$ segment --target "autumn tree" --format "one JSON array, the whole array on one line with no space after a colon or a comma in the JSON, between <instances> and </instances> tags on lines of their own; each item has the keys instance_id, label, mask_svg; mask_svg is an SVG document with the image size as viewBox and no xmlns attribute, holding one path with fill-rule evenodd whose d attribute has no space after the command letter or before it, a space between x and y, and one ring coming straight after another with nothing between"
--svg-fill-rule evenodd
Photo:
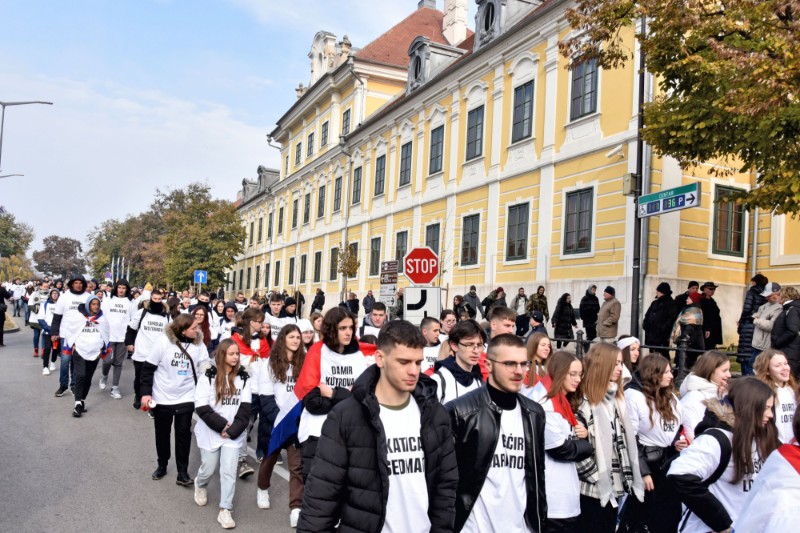
<instances>
[{"instance_id":1,"label":"autumn tree","mask_svg":"<svg viewBox=\"0 0 800 533\"><path fill-rule=\"evenodd\" d=\"M75 239L51 235L43 239L43 249L33 253L33 259L38 270L50 275L59 275L66 277L74 273L84 274L86 267L86 261L84 260L81 242Z\"/></svg>"},{"instance_id":2,"label":"autumn tree","mask_svg":"<svg viewBox=\"0 0 800 533\"><path fill-rule=\"evenodd\" d=\"M29 280L34 279L33 267L30 259L23 255L14 255L10 256L4 256L0 257L0 282L10 281L17 278L25 280Z\"/></svg>"},{"instance_id":3,"label":"autumn tree","mask_svg":"<svg viewBox=\"0 0 800 533\"><path fill-rule=\"evenodd\" d=\"M347 299L348 293L347 282L348 278L353 278L357 276L361 263L356 245L345 241L344 244L340 243L338 249L338 261L337 270L343 277L344 282L343 287L343 301Z\"/></svg>"},{"instance_id":4,"label":"autumn tree","mask_svg":"<svg viewBox=\"0 0 800 533\"><path fill-rule=\"evenodd\" d=\"M757 173L757 187L734 197L746 208L759 207L780 213L797 213L800 209L800 144L797 140L800 129L800 26L800 0L578 0L576 7L567 10L567 18L576 31L558 45L573 65L592 59L603 69L619 67L633 58L633 46L623 38L620 30L647 16L647 32L637 34L649 73L654 74L660 90L653 101L645 105L643 137L659 155L673 156L685 169L704 161L720 161L729 168L715 167L711 173L724 174L737 170Z\"/></svg>"},{"instance_id":5,"label":"autumn tree","mask_svg":"<svg viewBox=\"0 0 800 533\"><path fill-rule=\"evenodd\" d=\"M6 211L0 207L0 257L7 257L15 255L24 255L33 240L34 233L31 227L27 224L17 221L15 217L12 213Z\"/></svg>"}]
</instances>

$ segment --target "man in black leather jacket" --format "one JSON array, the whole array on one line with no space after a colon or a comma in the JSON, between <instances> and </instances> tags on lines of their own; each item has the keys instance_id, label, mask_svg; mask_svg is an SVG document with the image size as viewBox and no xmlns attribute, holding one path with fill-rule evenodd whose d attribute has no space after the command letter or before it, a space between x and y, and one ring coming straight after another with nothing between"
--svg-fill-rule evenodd
<instances>
[{"instance_id":1,"label":"man in black leather jacket","mask_svg":"<svg viewBox=\"0 0 800 533\"><path fill-rule=\"evenodd\" d=\"M532 531L537 533L544 530L547 517L547 506L545 492L544 437L545 415L541 406L519 393L529 364L524 343L513 334L504 334L493 337L489 344L486 362L489 371L488 384L445 405L450 415L459 473L456 507L455 531L466 531L486 533L524 530L525 525Z\"/></svg>"}]
</instances>

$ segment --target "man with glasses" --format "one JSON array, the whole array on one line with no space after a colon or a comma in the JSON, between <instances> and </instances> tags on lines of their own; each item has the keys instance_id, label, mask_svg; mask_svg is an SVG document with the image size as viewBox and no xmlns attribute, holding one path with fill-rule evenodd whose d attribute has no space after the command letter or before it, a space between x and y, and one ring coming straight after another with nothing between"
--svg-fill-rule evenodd
<instances>
[{"instance_id":1,"label":"man with glasses","mask_svg":"<svg viewBox=\"0 0 800 533\"><path fill-rule=\"evenodd\" d=\"M478 363L484 348L485 334L475 320L468 320L457 323L451 331L448 340L453 355L435 363L432 379L438 383L437 396L443 405L478 388L484 383Z\"/></svg>"},{"instance_id":2,"label":"man with glasses","mask_svg":"<svg viewBox=\"0 0 800 533\"><path fill-rule=\"evenodd\" d=\"M450 415L459 472L454 530L469 532L542 532L547 516L547 508L545 492L544 439L545 415L541 406L519 393L530 364L524 342L513 334L500 334L490 341L487 355L488 379L487 384L445 405Z\"/></svg>"},{"instance_id":3,"label":"man with glasses","mask_svg":"<svg viewBox=\"0 0 800 533\"><path fill-rule=\"evenodd\" d=\"M700 288L702 295L700 302L701 309L703 314L703 328L705 343L705 350L714 350L718 344L722 344L723 340L722 323L720 309L713 297L718 286L710 281L706 281Z\"/></svg>"}]
</instances>

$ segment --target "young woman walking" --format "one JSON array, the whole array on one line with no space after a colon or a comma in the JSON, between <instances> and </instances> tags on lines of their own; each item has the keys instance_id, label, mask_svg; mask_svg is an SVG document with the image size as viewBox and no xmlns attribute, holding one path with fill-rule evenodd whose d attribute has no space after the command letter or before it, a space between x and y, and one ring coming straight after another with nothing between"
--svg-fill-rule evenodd
<instances>
[{"instance_id":1,"label":"young woman walking","mask_svg":"<svg viewBox=\"0 0 800 533\"><path fill-rule=\"evenodd\" d=\"M179 314L166 328L153 349L144 362L141 373L141 401L143 410L152 409L154 417L155 437L158 465L152 476L152 480L159 480L166 476L170 453L170 436L173 425L175 429L175 458L178 473L176 483L187 487L194 482L188 473L189 456L191 441L191 423L194 410L195 389L200 375L209 362L208 354L199 325L191 315Z\"/></svg>"},{"instance_id":2,"label":"young woman walking","mask_svg":"<svg viewBox=\"0 0 800 533\"><path fill-rule=\"evenodd\" d=\"M665 468L670 460L689 444L680 436L681 406L673 391L673 376L669 360L661 354L652 353L642 360L630 383L625 388L624 395L632 427L636 434L640 468L646 492L643 504L632 498L626 505L622 520L628 531L642 531L644 525L650 533L676 533L681 513L680 499L672 486L667 483Z\"/></svg>"},{"instance_id":3,"label":"young woman walking","mask_svg":"<svg viewBox=\"0 0 800 533\"><path fill-rule=\"evenodd\" d=\"M53 288L49 292L49 296L46 301L42 302L36 318L41 328L44 339L44 345L42 355L43 368L42 375L49 375L52 371L56 369L55 362L57 360L59 350L57 341L51 341L51 328L55 307L61 293L58 289Z\"/></svg>"},{"instance_id":4,"label":"young woman walking","mask_svg":"<svg viewBox=\"0 0 800 533\"><path fill-rule=\"evenodd\" d=\"M268 381L274 392L274 400L279 407L295 401L294 388L302 368L306 352L300 329L296 325L290 324L283 327L273 346L268 363L262 367L260 377L261 381ZM296 528L303 497L302 460L299 444L296 438L285 447L290 475L289 487L290 526ZM261 460L258 475L257 505L263 509L270 508L269 488L274 467L280 457L280 449Z\"/></svg>"},{"instance_id":5,"label":"young woman walking","mask_svg":"<svg viewBox=\"0 0 800 533\"><path fill-rule=\"evenodd\" d=\"M559 350L548 359L547 374L532 388L523 388L523 393L541 404L545 411L546 418L545 433L545 466L548 473L545 479L547 499L547 512L548 532L578 532L578 517L581 511L580 502L580 484L575 463L588 458L593 452L592 447L588 440L588 430L576 420L575 413L581 400L578 390L583 374L583 363L573 354Z\"/></svg>"},{"instance_id":6,"label":"young woman walking","mask_svg":"<svg viewBox=\"0 0 800 533\"><path fill-rule=\"evenodd\" d=\"M799 397L798 384L791 372L791 368L785 355L781 351L771 349L762 351L753 364L756 377L771 387L776 396L775 415L775 421L778 431L779 440L784 443L790 442L794 436L793 423Z\"/></svg>"},{"instance_id":7,"label":"young woman walking","mask_svg":"<svg viewBox=\"0 0 800 533\"><path fill-rule=\"evenodd\" d=\"M528 359L531 363L531 367L525 380L523 389L534 387L541 379L547 375L546 366L549 357L553 350L551 342L547 334L543 333L534 333L528 340L526 344L528 355Z\"/></svg>"},{"instance_id":8,"label":"young woman walking","mask_svg":"<svg viewBox=\"0 0 800 533\"><path fill-rule=\"evenodd\" d=\"M729 532L739 513L765 460L778 446L777 430L773 422L774 395L770 387L756 378L748 376L732 381L726 400L707 400L708 411L704 425L708 428L671 463L667 476L679 494L684 505L679 531L683 533Z\"/></svg>"},{"instance_id":9,"label":"young woman walking","mask_svg":"<svg viewBox=\"0 0 800 533\"><path fill-rule=\"evenodd\" d=\"M554 330L554 337L558 339L573 339L574 335L573 328L577 326L577 322L575 316L575 311L571 303L571 295L565 292L558 301L552 317L552 323ZM570 342L558 340L555 347L559 350L562 346L566 347Z\"/></svg>"},{"instance_id":10,"label":"young woman walking","mask_svg":"<svg viewBox=\"0 0 800 533\"><path fill-rule=\"evenodd\" d=\"M245 439L245 431L249 423L251 394L249 376L240 363L239 348L233 340L222 340L214 353L215 366L210 367L199 380L195 394L195 409L200 419L195 426L194 431L202 462L195 481L194 499L197 505L204 506L208 502L207 486L218 465L220 470L220 500L217 520L224 529L236 527L231 513L237 475L239 451Z\"/></svg>"},{"instance_id":11,"label":"young woman walking","mask_svg":"<svg viewBox=\"0 0 800 533\"><path fill-rule=\"evenodd\" d=\"M680 386L681 398L683 431L690 444L694 439L696 426L703 420L706 409L706 400L721 399L727 393L728 381L731 377L730 370L730 360L723 354L716 351L708 351L698 359L692 371Z\"/></svg>"},{"instance_id":12,"label":"young woman walking","mask_svg":"<svg viewBox=\"0 0 800 533\"><path fill-rule=\"evenodd\" d=\"M624 495L644 501L644 486L640 471L635 431L629 419L622 389L622 352L615 346L608 343L600 343L592 346L585 359L585 375L582 385L584 396L576 414L577 420L587 428L594 451L590 457L578 463L578 475L581 481L581 512L578 522L578 530L602 533L615 531L618 508Z\"/></svg>"}]
</instances>

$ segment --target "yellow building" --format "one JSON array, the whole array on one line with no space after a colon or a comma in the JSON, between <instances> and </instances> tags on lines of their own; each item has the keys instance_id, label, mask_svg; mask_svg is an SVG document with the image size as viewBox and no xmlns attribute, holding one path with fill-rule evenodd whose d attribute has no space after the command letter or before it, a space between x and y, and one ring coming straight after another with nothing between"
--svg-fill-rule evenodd
<instances>
[{"instance_id":1,"label":"yellow building","mask_svg":"<svg viewBox=\"0 0 800 533\"><path fill-rule=\"evenodd\" d=\"M506 289L509 301L521 286L531 295L539 284L546 287L552 311L560 294L569 291L576 306L589 284L614 286L628 316L621 319L620 334L628 329L635 215L632 197L623 196L623 176L636 170L638 56L628 67L604 72L591 62L569 69L556 44L573 31L563 16L569 1L478 0L474 34L467 24L467 0L445 0L443 13L433 0L422 0L415 11L379 38L360 49L323 31L315 36L311 50L311 83L298 88L298 100L279 120L270 138L281 146L281 169L260 169L258 181L244 181L240 209L248 235L244 254L231 272L234 289L251 293L272 288L302 291L308 299L318 287L327 293L327 307L337 304L344 282L335 268L339 244L348 241L362 261L357 276L345 285L361 297L370 289L378 293L380 260L398 259L415 246L430 245L440 256L442 271L438 283L451 298L475 284L481 297L499 285ZM702 206L647 219L643 228L643 313L660 281L668 281L676 294L684 291L689 280L716 281L727 343L736 343L735 325L748 281L757 270L783 285L799 282L800 245L791 237L800 227L798 222L764 213L752 214L714 200L731 188L746 189L754 185L754 175L735 174L725 180L711 177L704 165L686 173L671 158L659 159L646 150L643 179L646 193L700 181ZM633 28L624 35L635 49ZM654 87L648 78L648 97Z\"/></svg>"}]
</instances>

